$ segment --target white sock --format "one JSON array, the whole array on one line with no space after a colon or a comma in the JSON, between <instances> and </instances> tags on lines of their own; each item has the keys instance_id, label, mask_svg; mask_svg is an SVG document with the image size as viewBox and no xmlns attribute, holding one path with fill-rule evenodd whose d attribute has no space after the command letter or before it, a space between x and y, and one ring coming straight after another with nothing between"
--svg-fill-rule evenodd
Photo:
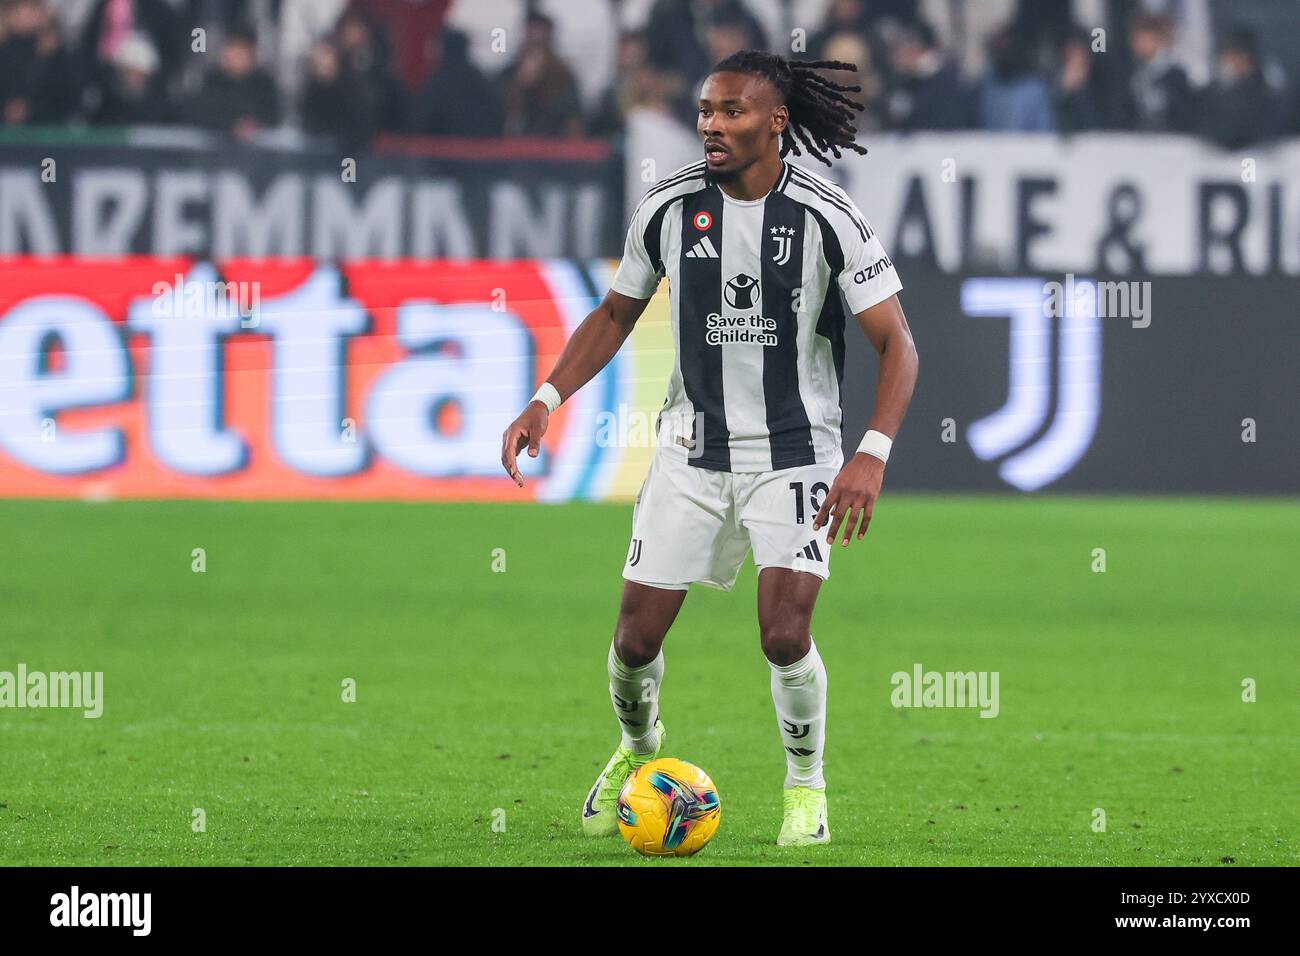
<instances>
[{"instance_id":1,"label":"white sock","mask_svg":"<svg viewBox=\"0 0 1300 956\"><path fill-rule=\"evenodd\" d=\"M658 697L664 669L664 659L662 651L650 662L640 667L629 667L620 660L611 644L608 659L609 689L616 716L620 722L623 745L640 754L654 753L659 748L659 736L654 724L658 715Z\"/></svg>"},{"instance_id":2,"label":"white sock","mask_svg":"<svg viewBox=\"0 0 1300 956\"><path fill-rule=\"evenodd\" d=\"M795 786L824 787L823 760L825 733L827 677L825 669L814 642L804 658L790 665L769 664L772 671L771 686L782 742L787 758L787 773L784 786L788 789Z\"/></svg>"}]
</instances>

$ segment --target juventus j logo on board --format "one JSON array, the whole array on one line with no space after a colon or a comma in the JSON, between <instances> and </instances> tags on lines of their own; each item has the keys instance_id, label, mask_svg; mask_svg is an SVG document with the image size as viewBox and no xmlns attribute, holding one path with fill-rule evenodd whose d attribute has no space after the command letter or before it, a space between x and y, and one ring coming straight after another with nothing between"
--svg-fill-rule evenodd
<instances>
[{"instance_id":1,"label":"juventus j logo on board","mask_svg":"<svg viewBox=\"0 0 1300 956\"><path fill-rule=\"evenodd\" d=\"M772 257L772 262L777 265L785 265L790 261L794 231L793 227L772 227L771 232L773 241L776 247Z\"/></svg>"},{"instance_id":2,"label":"juventus j logo on board","mask_svg":"<svg viewBox=\"0 0 1300 956\"><path fill-rule=\"evenodd\" d=\"M967 441L980 460L1002 459L998 473L1005 482L1024 491L1034 491L1061 478L1078 462L1090 447L1099 420L1101 389L1101 323L1096 305L1096 282L1081 279L1073 284L1077 294L1066 297L1053 347L1053 319L1045 283L1038 278L972 278L963 283L961 297L963 312L968 316L1006 317L1010 321L1007 401L998 411L971 423L966 432ZM1055 390L1055 414L1048 420Z\"/></svg>"},{"instance_id":3,"label":"juventus j logo on board","mask_svg":"<svg viewBox=\"0 0 1300 956\"><path fill-rule=\"evenodd\" d=\"M737 309L754 308L759 284L757 279L742 273L735 276L728 280L725 287L725 297L728 304Z\"/></svg>"}]
</instances>

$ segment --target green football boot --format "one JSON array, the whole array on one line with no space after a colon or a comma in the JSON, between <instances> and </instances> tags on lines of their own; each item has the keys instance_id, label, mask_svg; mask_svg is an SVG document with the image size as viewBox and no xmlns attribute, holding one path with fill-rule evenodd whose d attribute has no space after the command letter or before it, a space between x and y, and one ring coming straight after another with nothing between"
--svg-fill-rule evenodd
<instances>
[{"instance_id":1,"label":"green football boot","mask_svg":"<svg viewBox=\"0 0 1300 956\"><path fill-rule=\"evenodd\" d=\"M783 790L784 821L776 843L781 846L801 846L829 842L830 838L827 822L827 805L825 788L795 787Z\"/></svg>"},{"instance_id":2,"label":"green football boot","mask_svg":"<svg viewBox=\"0 0 1300 956\"><path fill-rule=\"evenodd\" d=\"M656 720L655 726L659 736L659 747L654 754L637 754L620 744L591 789L582 808L582 829L587 836L610 836L618 833L617 799L623 785L635 770L659 756L664 751L666 732L662 721Z\"/></svg>"}]
</instances>

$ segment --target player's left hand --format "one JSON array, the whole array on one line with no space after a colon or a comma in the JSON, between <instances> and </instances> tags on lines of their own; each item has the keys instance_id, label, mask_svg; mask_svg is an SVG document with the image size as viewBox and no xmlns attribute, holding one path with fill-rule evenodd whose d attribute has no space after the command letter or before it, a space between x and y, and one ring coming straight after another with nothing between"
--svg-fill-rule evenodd
<instances>
[{"instance_id":1,"label":"player's left hand","mask_svg":"<svg viewBox=\"0 0 1300 956\"><path fill-rule=\"evenodd\" d=\"M827 544L833 545L842 524L843 530L842 546L847 547L856 527L858 540L865 535L883 482L884 464L879 458L858 452L840 471L813 522L814 532L830 522Z\"/></svg>"}]
</instances>

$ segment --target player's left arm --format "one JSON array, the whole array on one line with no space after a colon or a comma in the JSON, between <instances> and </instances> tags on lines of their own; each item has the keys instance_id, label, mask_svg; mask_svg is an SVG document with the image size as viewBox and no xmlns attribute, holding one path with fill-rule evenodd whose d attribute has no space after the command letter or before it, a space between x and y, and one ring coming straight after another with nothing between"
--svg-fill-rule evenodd
<instances>
[{"instance_id":1,"label":"player's left arm","mask_svg":"<svg viewBox=\"0 0 1300 956\"><path fill-rule=\"evenodd\" d=\"M876 401L869 428L882 433L892 439L896 436L911 400L919 368L918 355L897 293L855 314L857 319L880 358L880 371L876 392ZM879 458L859 451L843 466L812 525L815 531L830 521L827 543L833 545L839 532L843 528L842 546L848 547L856 526L858 540L865 535L882 485L885 463Z\"/></svg>"}]
</instances>

